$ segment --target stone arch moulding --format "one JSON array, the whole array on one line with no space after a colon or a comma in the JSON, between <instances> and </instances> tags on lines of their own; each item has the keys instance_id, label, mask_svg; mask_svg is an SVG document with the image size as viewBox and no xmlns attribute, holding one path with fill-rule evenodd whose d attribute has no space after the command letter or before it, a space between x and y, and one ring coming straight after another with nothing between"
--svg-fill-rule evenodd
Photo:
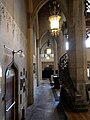
<instances>
[{"instance_id":1,"label":"stone arch moulding","mask_svg":"<svg viewBox=\"0 0 90 120\"><path fill-rule=\"evenodd\" d=\"M35 3L36 3L35 7L33 2L33 11L34 15L37 13L38 13L38 12L44 4L45 4L50 0L36 0ZM67 4L65 0L61 1L59 0L58 2L60 3L61 9L61 10L64 14L67 20L68 20L68 9ZM35 17L35 16L34 16L34 17Z\"/></svg>"},{"instance_id":2,"label":"stone arch moulding","mask_svg":"<svg viewBox=\"0 0 90 120\"><path fill-rule=\"evenodd\" d=\"M43 41L44 36L48 34L48 31L45 31L42 35L39 40L40 40L40 49L44 48L43 47L47 42L46 40L42 46L41 43L42 39ZM52 49L54 49L54 48L52 44L53 43L50 44Z\"/></svg>"},{"instance_id":3,"label":"stone arch moulding","mask_svg":"<svg viewBox=\"0 0 90 120\"><path fill-rule=\"evenodd\" d=\"M39 10L41 9L43 5L47 3L49 0L33 0L35 1L31 0L26 0L26 3L27 13L31 13L32 17L32 23L33 25L35 20L36 14L38 14ZM65 17L67 21L68 24L68 17L69 19L68 14L68 7L66 1L67 0L60 1L62 0L58 0L59 4L60 2L61 10L65 16ZM30 5L31 7L32 6L32 9L30 9ZM32 5L31 5L31 4L32 4Z\"/></svg>"},{"instance_id":4,"label":"stone arch moulding","mask_svg":"<svg viewBox=\"0 0 90 120\"><path fill-rule=\"evenodd\" d=\"M34 24L35 19L36 15L36 13L37 15L39 11L43 6L44 5L50 0L37 0L35 1L33 1L33 11L32 20L33 18L32 22L34 22L31 24ZM68 20L69 22L68 18L69 20L68 11L68 6L66 0L60 1L62 0L58 0L58 1L60 4L62 13L63 13L66 19L68 25ZM30 2L28 2L29 4L30 4ZM27 0L30 1L32 0ZM35 2L35 5L34 3ZM30 6L30 5L29 5L29 6Z\"/></svg>"}]
</instances>

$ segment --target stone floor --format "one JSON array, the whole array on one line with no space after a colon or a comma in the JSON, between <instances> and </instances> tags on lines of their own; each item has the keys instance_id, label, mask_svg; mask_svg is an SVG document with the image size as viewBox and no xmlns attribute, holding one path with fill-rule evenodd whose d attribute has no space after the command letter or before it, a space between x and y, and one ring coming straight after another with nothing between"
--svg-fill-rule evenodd
<instances>
[{"instance_id":1,"label":"stone floor","mask_svg":"<svg viewBox=\"0 0 90 120\"><path fill-rule=\"evenodd\" d=\"M67 120L67 118L62 108L59 104L59 101L57 100L55 100L55 95L52 94L56 93L52 91L52 87L49 82L49 80L42 80L39 87L38 86L36 92L35 96L35 100L34 104L29 107L28 108L26 114L26 120Z\"/></svg>"}]
</instances>

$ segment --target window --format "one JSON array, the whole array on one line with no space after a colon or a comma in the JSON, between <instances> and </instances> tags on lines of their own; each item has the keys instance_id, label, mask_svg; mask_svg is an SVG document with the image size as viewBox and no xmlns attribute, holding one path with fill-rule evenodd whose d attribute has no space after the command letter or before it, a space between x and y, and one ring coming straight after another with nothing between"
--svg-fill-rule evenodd
<instances>
[{"instance_id":1,"label":"window","mask_svg":"<svg viewBox=\"0 0 90 120\"><path fill-rule=\"evenodd\" d=\"M89 77L89 68L87 68L87 77Z\"/></svg>"},{"instance_id":2,"label":"window","mask_svg":"<svg viewBox=\"0 0 90 120\"><path fill-rule=\"evenodd\" d=\"M88 13L90 13L90 0L86 0L86 4L85 2L86 5L85 6L87 10Z\"/></svg>"},{"instance_id":3,"label":"window","mask_svg":"<svg viewBox=\"0 0 90 120\"><path fill-rule=\"evenodd\" d=\"M66 42L66 50L69 50L69 44L70 43Z\"/></svg>"},{"instance_id":4,"label":"window","mask_svg":"<svg viewBox=\"0 0 90 120\"><path fill-rule=\"evenodd\" d=\"M1 92L1 87L2 75L2 68L0 64L0 94Z\"/></svg>"},{"instance_id":5,"label":"window","mask_svg":"<svg viewBox=\"0 0 90 120\"><path fill-rule=\"evenodd\" d=\"M86 40L86 48L90 48L90 35Z\"/></svg>"}]
</instances>

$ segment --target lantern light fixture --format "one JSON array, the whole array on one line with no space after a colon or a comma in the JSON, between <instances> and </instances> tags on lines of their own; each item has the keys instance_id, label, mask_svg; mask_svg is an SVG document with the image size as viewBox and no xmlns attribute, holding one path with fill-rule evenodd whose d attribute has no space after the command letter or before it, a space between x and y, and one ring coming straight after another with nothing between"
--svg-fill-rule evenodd
<instances>
[{"instance_id":1,"label":"lantern light fixture","mask_svg":"<svg viewBox=\"0 0 90 120\"><path fill-rule=\"evenodd\" d=\"M47 44L48 48L46 49L46 53L48 54L52 54L50 53L52 52L50 46L50 42L48 38Z\"/></svg>"},{"instance_id":2,"label":"lantern light fixture","mask_svg":"<svg viewBox=\"0 0 90 120\"><path fill-rule=\"evenodd\" d=\"M51 48L47 48L47 54L51 54Z\"/></svg>"},{"instance_id":3,"label":"lantern light fixture","mask_svg":"<svg viewBox=\"0 0 90 120\"><path fill-rule=\"evenodd\" d=\"M60 11L60 6L57 2L56 0L53 0L52 4L49 5L50 11L49 21L50 23L50 30L51 34L55 36L59 35L61 28L61 24L60 19L61 21L61 16L59 15Z\"/></svg>"}]
</instances>

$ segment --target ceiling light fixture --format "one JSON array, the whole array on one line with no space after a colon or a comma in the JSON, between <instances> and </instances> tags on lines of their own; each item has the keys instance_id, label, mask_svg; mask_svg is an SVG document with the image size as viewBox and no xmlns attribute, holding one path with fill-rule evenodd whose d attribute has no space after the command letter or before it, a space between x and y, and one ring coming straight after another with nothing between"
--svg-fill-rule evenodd
<instances>
[{"instance_id":1,"label":"ceiling light fixture","mask_svg":"<svg viewBox=\"0 0 90 120\"><path fill-rule=\"evenodd\" d=\"M60 19L61 21L61 16L59 15L60 13L60 6L57 2L56 0L53 0L53 3L52 0L50 5L49 3L50 13L49 19L50 25L50 31L53 36L55 36L59 35L61 28L61 24Z\"/></svg>"},{"instance_id":2,"label":"ceiling light fixture","mask_svg":"<svg viewBox=\"0 0 90 120\"><path fill-rule=\"evenodd\" d=\"M51 48L47 48L47 54L51 54Z\"/></svg>"}]
</instances>

